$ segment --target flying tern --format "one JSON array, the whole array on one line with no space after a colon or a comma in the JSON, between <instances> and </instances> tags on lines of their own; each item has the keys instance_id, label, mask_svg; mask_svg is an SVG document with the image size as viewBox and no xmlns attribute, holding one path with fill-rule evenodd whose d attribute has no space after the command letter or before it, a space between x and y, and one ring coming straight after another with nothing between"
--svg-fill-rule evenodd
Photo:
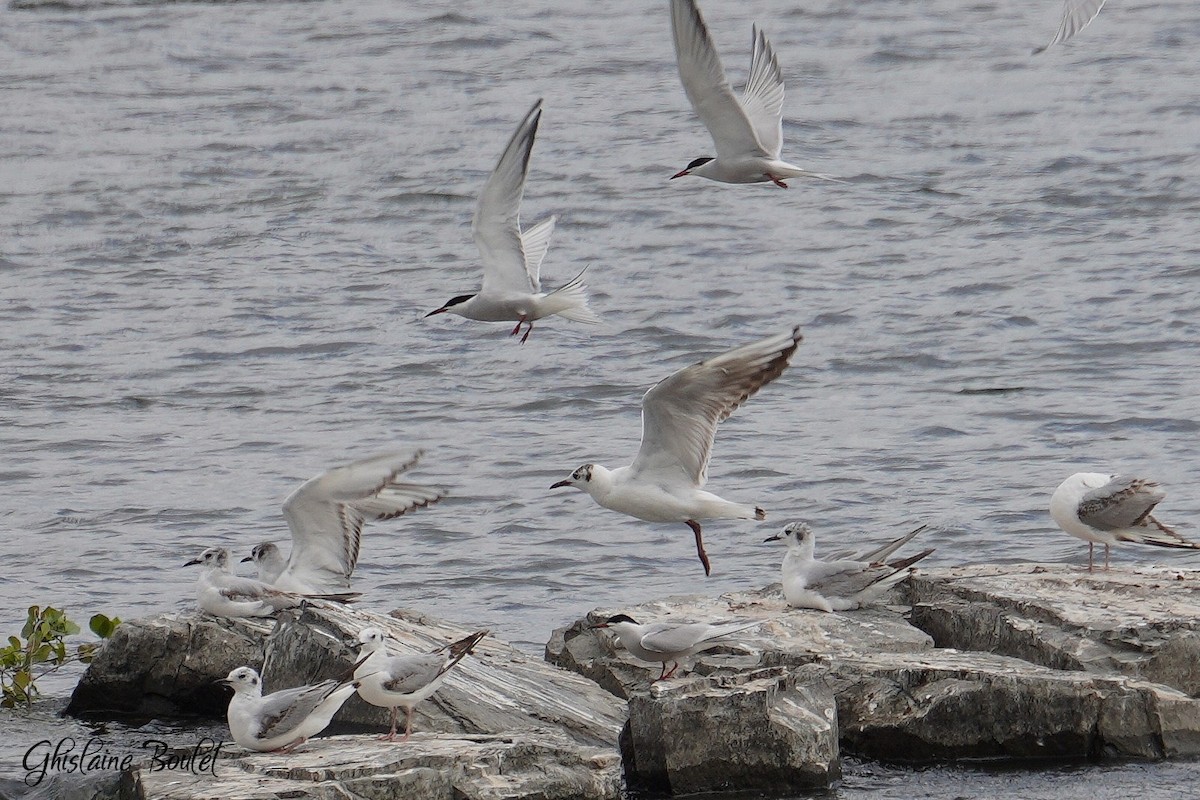
<instances>
[{"instance_id":1,"label":"flying tern","mask_svg":"<svg viewBox=\"0 0 1200 800\"><path fill-rule=\"evenodd\" d=\"M472 232L484 266L482 286L478 293L457 295L426 317L448 312L479 321L516 321L511 335L516 335L523 324L528 325L520 342L528 340L534 321L556 314L581 323L597 323L600 319L588 306L582 271L568 283L551 292L541 292L539 272L557 218L552 216L523 232L519 226L519 213L533 145L542 111L540 98L521 122L482 190L472 225Z\"/></svg>"},{"instance_id":2,"label":"flying tern","mask_svg":"<svg viewBox=\"0 0 1200 800\"><path fill-rule=\"evenodd\" d=\"M1094 544L1101 543L1105 548L1105 570L1109 569L1109 547L1119 542L1132 542L1171 548L1200 549L1200 545L1187 540L1150 514L1166 494L1156 482L1138 477L1092 473L1076 473L1064 480L1052 494L1049 510L1054 521L1066 532L1089 543L1088 572L1093 571Z\"/></svg>"},{"instance_id":3,"label":"flying tern","mask_svg":"<svg viewBox=\"0 0 1200 800\"><path fill-rule=\"evenodd\" d=\"M363 628L359 636L362 657L355 671L355 677L360 683L359 694L369 704L391 709L391 730L382 739L394 742L398 725L398 708L405 709L405 732L401 741L407 741L411 735L412 717L416 706L439 688L450 670L478 644L489 631L481 630L430 653L422 654L390 655L387 650L383 631L373 627Z\"/></svg>"},{"instance_id":4,"label":"flying tern","mask_svg":"<svg viewBox=\"0 0 1200 800\"><path fill-rule=\"evenodd\" d=\"M701 520L731 518L765 520L765 511L757 506L730 502L703 489L717 425L752 395L783 372L802 339L798 328L749 344L682 369L654 385L642 399L642 442L633 464L611 470L596 464L581 465L567 479L554 483L550 489L571 486L589 494L601 506L650 522L685 522L694 533L697 552L707 575L712 571L702 540Z\"/></svg>"},{"instance_id":5,"label":"flying tern","mask_svg":"<svg viewBox=\"0 0 1200 800\"><path fill-rule=\"evenodd\" d=\"M306 600L327 600L344 603L349 602L360 596L358 593L297 593L285 591L256 579L238 576L228 571L228 550L218 547L205 549L200 557L187 561L185 566L200 565L204 568L197 582L197 601L202 610L218 616L229 617L247 617L268 616L280 610L297 606Z\"/></svg>"},{"instance_id":6,"label":"flying tern","mask_svg":"<svg viewBox=\"0 0 1200 800\"><path fill-rule=\"evenodd\" d=\"M232 687L235 693L228 706L227 717L231 735L238 744L250 750L291 752L328 726L333 716L358 687L358 682L333 680L282 690L263 696L260 676L253 668L242 666L233 670L220 682Z\"/></svg>"},{"instance_id":7,"label":"flying tern","mask_svg":"<svg viewBox=\"0 0 1200 800\"><path fill-rule=\"evenodd\" d=\"M682 661L697 653L729 642L728 637L732 634L759 625L761 621L712 624L701 622L640 624L630 616L618 613L590 627L594 629L611 629L629 653L642 661L660 662L662 666L660 675L654 682L672 677ZM674 663L671 669L667 671L667 663Z\"/></svg>"},{"instance_id":8,"label":"flying tern","mask_svg":"<svg viewBox=\"0 0 1200 800\"><path fill-rule=\"evenodd\" d=\"M889 556L923 530L923 526L877 549L859 554L840 554L840 558L825 561L815 557L815 535L805 522L792 522L766 541L784 540L788 548L781 567L783 593L790 606L815 609L827 612L850 610L866 606L878 599L886 590L907 577L910 567L934 551L930 548L907 558L886 563Z\"/></svg>"},{"instance_id":9,"label":"flying tern","mask_svg":"<svg viewBox=\"0 0 1200 800\"><path fill-rule=\"evenodd\" d=\"M285 500L282 510L292 536L291 551L286 561L278 546L271 542L260 543L243 562L254 561L260 580L286 591L309 593L341 592L350 589L350 578L359 557L362 527L365 521L389 519L435 503L446 494L442 489L401 481L396 478L416 465L423 453L417 452L378 455L332 469L305 482Z\"/></svg>"},{"instance_id":10,"label":"flying tern","mask_svg":"<svg viewBox=\"0 0 1200 800\"><path fill-rule=\"evenodd\" d=\"M691 104L712 136L717 157L699 157L671 178L694 175L725 183L753 183L770 181L783 188L788 188L783 179L797 177L838 180L830 176L812 172L781 160L782 134L783 79L777 58L764 33L755 26L753 34L751 69L740 100L733 92L710 34L694 0L671 0L672 29L681 81Z\"/></svg>"}]
</instances>

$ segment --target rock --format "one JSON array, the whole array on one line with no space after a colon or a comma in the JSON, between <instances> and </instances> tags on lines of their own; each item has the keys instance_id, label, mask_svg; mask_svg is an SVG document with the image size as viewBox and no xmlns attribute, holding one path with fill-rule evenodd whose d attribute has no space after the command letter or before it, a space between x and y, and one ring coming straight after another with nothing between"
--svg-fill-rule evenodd
<instances>
[{"instance_id":1,"label":"rock","mask_svg":"<svg viewBox=\"0 0 1200 800\"><path fill-rule=\"evenodd\" d=\"M150 800L276 800L280 798L360 798L364 800L403 797L407 800L503 800L511 798L614 800L621 797L621 771L618 753L607 747L586 748L562 734L544 731L538 734L481 735L415 734L407 743L381 742L373 736L333 736L314 739L293 754L251 753L242 750L224 751L210 769L182 772L144 767L133 772L134 797Z\"/></svg>"},{"instance_id":2,"label":"rock","mask_svg":"<svg viewBox=\"0 0 1200 800\"><path fill-rule=\"evenodd\" d=\"M1144 567L1089 573L1073 566L1017 565L968 566L920 574L911 579L907 595L913 606L912 622L932 635L938 646L999 653L1051 668L1133 676L1170 686L1194 697L1200 695L1200 572Z\"/></svg>"},{"instance_id":3,"label":"rock","mask_svg":"<svg viewBox=\"0 0 1200 800\"><path fill-rule=\"evenodd\" d=\"M805 788L825 787L840 776L835 701L827 687L792 686L781 668L727 676L689 679L659 683L634 694L629 701L629 726L621 741L627 779L632 788L676 794L721 791L750 791L779 795Z\"/></svg>"}]
</instances>

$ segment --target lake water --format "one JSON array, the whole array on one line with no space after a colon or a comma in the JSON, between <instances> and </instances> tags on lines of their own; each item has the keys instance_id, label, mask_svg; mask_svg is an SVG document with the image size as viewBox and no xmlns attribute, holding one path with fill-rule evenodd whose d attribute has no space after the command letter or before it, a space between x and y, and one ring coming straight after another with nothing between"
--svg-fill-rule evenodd
<instances>
[{"instance_id":1,"label":"lake water","mask_svg":"<svg viewBox=\"0 0 1200 800\"><path fill-rule=\"evenodd\" d=\"M745 79L752 22L767 30L786 75L785 158L849 181L737 186L668 177L712 146L678 85L665 2L456 3L323 0L297 3L123 4L56 2L2 11L0 99L0 431L2 514L0 635L18 629L31 602L130 618L192 606L195 573L181 564L211 544L246 553L258 540L288 538L279 504L298 483L334 464L397 447L427 450L412 479L445 485L452 495L433 509L366 527L356 581L368 608L414 607L480 627L535 652L556 627L592 609L677 593L732 591L774 581L782 551L760 541L791 518L811 519L822 548L874 542L929 522L930 564L1029 560L1082 563L1087 548L1054 527L1045 508L1054 486L1077 469L1145 473L1169 489L1158 516L1194 538L1200 511L1200 256L1198 163L1200 6L1188 0L1113 3L1070 44L1030 57L1058 28L1059 2L708 2L702 6L735 85ZM546 489L586 460L618 467L637 452L640 394L672 369L796 324L807 336L787 372L721 425L709 474L714 492L768 509L768 522L709 522L705 536L715 573L705 580L686 526L644 523L602 509L577 491ZM542 277L553 288L585 266L602 328L544 319L522 347L504 325L422 315L479 284L469 227L477 192L524 112L540 96L546 100L523 208L525 224L560 215ZM1099 796L1123 774L1177 797L1200 773L1189 765L987 774L932 770L919 779L994 797ZM907 796L867 769L838 790L838 798ZM1194 554L1120 547L1115 563L1200 564Z\"/></svg>"}]
</instances>

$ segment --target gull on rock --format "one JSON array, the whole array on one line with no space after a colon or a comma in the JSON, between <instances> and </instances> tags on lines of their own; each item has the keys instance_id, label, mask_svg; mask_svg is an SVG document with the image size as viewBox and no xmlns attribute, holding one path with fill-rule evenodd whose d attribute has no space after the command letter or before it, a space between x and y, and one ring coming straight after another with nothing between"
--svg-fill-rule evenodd
<instances>
[{"instance_id":1,"label":"gull on rock","mask_svg":"<svg viewBox=\"0 0 1200 800\"><path fill-rule=\"evenodd\" d=\"M764 541L784 541L788 548L781 567L783 593L789 605L800 608L809 608L828 612L858 609L876 601L890 588L908 576L911 566L935 551L929 548L907 558L886 562L889 556L924 530L923 526L874 550L858 553L839 553L835 559L822 560L815 557L815 535L805 522L788 523L780 533Z\"/></svg>"},{"instance_id":2,"label":"gull on rock","mask_svg":"<svg viewBox=\"0 0 1200 800\"><path fill-rule=\"evenodd\" d=\"M707 576L712 569L703 544L700 521L710 519L765 519L765 511L757 506L731 502L703 489L717 425L762 387L782 374L802 339L798 326L789 332L763 339L679 370L647 390L642 401L642 442L633 464L611 470L596 464L581 465L566 479L552 484L551 489L571 486L587 493L601 506L650 522L685 522L694 534L697 552Z\"/></svg>"},{"instance_id":3,"label":"gull on rock","mask_svg":"<svg viewBox=\"0 0 1200 800\"><path fill-rule=\"evenodd\" d=\"M1166 494L1156 482L1139 477L1082 472L1071 475L1058 486L1051 498L1049 510L1054 521L1066 532L1089 543L1088 571L1092 573L1094 544L1101 543L1105 548L1105 570L1109 569L1110 546L1122 542L1131 542L1178 549L1200 549L1200 544L1189 541L1156 519L1151 513Z\"/></svg>"},{"instance_id":4,"label":"gull on rock","mask_svg":"<svg viewBox=\"0 0 1200 800\"><path fill-rule=\"evenodd\" d=\"M532 149L542 111L540 98L521 122L481 192L472 225L473 237L480 252L483 268L482 287L477 293L457 295L425 316L448 313L479 321L516 321L511 335L516 335L523 324L528 325L520 342L528 340L534 321L556 314L581 323L598 323L600 318L588 307L583 271L565 285L549 293L541 291L539 272L557 218L552 216L525 231L520 230L519 215Z\"/></svg>"},{"instance_id":5,"label":"gull on rock","mask_svg":"<svg viewBox=\"0 0 1200 800\"><path fill-rule=\"evenodd\" d=\"M283 609L295 607L307 600L325 600L346 603L358 598L360 593L297 593L285 591L255 579L234 575L228 571L229 554L225 548L214 547L204 550L200 557L188 561L184 566L201 565L203 569L197 583L197 600L201 609L214 615L226 617L248 617L267 616Z\"/></svg>"},{"instance_id":6,"label":"gull on rock","mask_svg":"<svg viewBox=\"0 0 1200 800\"><path fill-rule=\"evenodd\" d=\"M362 657L355 671L355 677L359 682L359 694L368 703L391 710L391 732L380 738L394 742L398 725L398 709L405 709L405 732L401 741L407 741L411 735L412 717L416 706L435 692L441 685L450 670L478 644L489 631L481 630L429 653L390 655L387 650L383 631L373 627L363 628L359 636Z\"/></svg>"},{"instance_id":7,"label":"gull on rock","mask_svg":"<svg viewBox=\"0 0 1200 800\"><path fill-rule=\"evenodd\" d=\"M761 621L746 621L717 624L711 624L702 622L641 624L626 614L617 614L591 626L592 629L611 629L628 652L639 660L650 662L660 662L662 666L660 676L653 683L673 676L683 660L705 650L730 643L729 635L760 625ZM667 663L673 663L672 669L667 670Z\"/></svg>"},{"instance_id":8,"label":"gull on rock","mask_svg":"<svg viewBox=\"0 0 1200 800\"><path fill-rule=\"evenodd\" d=\"M740 98L734 94L711 36L694 0L671 0L671 21L679 72L688 99L709 132L715 146L716 156L696 158L672 178L694 175L725 183L753 183L770 181L782 188L788 188L783 179L801 177L838 181L830 176L805 170L781 159L784 84L777 58L763 32L754 27L750 73Z\"/></svg>"},{"instance_id":9,"label":"gull on rock","mask_svg":"<svg viewBox=\"0 0 1200 800\"><path fill-rule=\"evenodd\" d=\"M446 495L443 489L397 480L399 476L418 464L422 451L378 455L329 470L305 482L285 500L282 509L293 539L290 553L286 560L277 544L268 541L257 545L243 562L253 561L257 567L259 580L286 591L305 593L343 592L350 589L350 580L359 556L363 523L367 520L390 519L433 504Z\"/></svg>"},{"instance_id":10,"label":"gull on rock","mask_svg":"<svg viewBox=\"0 0 1200 800\"><path fill-rule=\"evenodd\" d=\"M220 682L232 687L235 693L228 706L227 718L232 738L242 747L257 751L291 752L328 726L333 716L358 687L356 681L327 680L317 684L286 689L263 696L260 676L253 668L242 666L233 670Z\"/></svg>"}]
</instances>

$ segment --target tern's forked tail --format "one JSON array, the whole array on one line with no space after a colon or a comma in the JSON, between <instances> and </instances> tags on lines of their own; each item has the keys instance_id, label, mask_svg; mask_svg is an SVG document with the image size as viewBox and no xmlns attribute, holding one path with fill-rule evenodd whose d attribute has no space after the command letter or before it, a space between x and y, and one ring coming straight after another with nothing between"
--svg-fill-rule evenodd
<instances>
[{"instance_id":1,"label":"tern's forked tail","mask_svg":"<svg viewBox=\"0 0 1200 800\"><path fill-rule=\"evenodd\" d=\"M586 271L586 267L578 275L566 284L545 296L541 302L543 306L548 311L547 315L556 314L576 322L591 324L596 324L601 321L600 317L590 309L583 276Z\"/></svg>"}]
</instances>

